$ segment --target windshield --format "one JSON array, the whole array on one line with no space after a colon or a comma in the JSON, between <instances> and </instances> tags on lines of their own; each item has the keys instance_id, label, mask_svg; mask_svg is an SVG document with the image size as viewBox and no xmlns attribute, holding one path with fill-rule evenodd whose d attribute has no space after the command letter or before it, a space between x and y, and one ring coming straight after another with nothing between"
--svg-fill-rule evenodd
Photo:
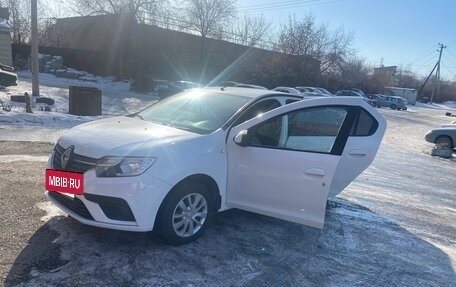
<instances>
[{"instance_id":1,"label":"windshield","mask_svg":"<svg viewBox=\"0 0 456 287\"><path fill-rule=\"evenodd\" d=\"M176 95L159 102L139 113L138 116L147 121L169 126L201 134L211 133L219 128L233 116L243 105L247 103L250 99L246 97L194 90Z\"/></svg>"}]
</instances>

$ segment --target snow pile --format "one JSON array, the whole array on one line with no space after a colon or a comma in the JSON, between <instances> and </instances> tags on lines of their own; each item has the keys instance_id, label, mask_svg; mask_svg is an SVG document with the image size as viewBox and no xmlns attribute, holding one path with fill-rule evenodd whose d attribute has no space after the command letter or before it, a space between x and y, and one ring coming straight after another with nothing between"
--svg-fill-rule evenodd
<instances>
[{"instance_id":1,"label":"snow pile","mask_svg":"<svg viewBox=\"0 0 456 287\"><path fill-rule=\"evenodd\" d=\"M95 77L97 82L87 82L76 79L59 78L52 74L40 73L40 96L50 98L54 100L55 104L51 106L51 112L40 111L47 105L42 103L34 104L34 114L29 114L25 113L25 104L10 101L10 96L17 95L24 95L25 92L31 94L31 73L27 71L20 71L18 74L19 81L18 86L9 87L4 90L0 91L0 99L5 106L12 107L10 112L0 109L0 124L17 125L27 125L66 128L70 128L78 124L109 116L128 114L138 111L148 106L160 98L155 93L143 94L130 91L130 82L126 81L122 82L114 82L112 78ZM102 92L102 112L103 116L95 117L83 116L77 116L68 114L69 106L69 86L79 86L99 88Z\"/></svg>"},{"instance_id":2,"label":"snow pile","mask_svg":"<svg viewBox=\"0 0 456 287\"><path fill-rule=\"evenodd\" d=\"M419 108L431 109L446 110L456 110L456 102L452 101L446 101L448 102L440 103L435 103L429 104L431 103L426 103L416 102L416 107Z\"/></svg>"}]
</instances>

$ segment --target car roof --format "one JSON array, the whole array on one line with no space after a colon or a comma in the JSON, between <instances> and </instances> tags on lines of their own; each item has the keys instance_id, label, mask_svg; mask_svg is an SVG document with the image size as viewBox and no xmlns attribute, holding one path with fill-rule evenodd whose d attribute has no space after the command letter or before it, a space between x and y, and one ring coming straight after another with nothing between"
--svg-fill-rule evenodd
<instances>
[{"instance_id":1,"label":"car roof","mask_svg":"<svg viewBox=\"0 0 456 287\"><path fill-rule=\"evenodd\" d=\"M240 87L208 87L204 88L193 89L202 91L228 95L241 96L253 99L271 95L284 96L292 96L294 95L281 92L261 89L256 89Z\"/></svg>"}]
</instances>

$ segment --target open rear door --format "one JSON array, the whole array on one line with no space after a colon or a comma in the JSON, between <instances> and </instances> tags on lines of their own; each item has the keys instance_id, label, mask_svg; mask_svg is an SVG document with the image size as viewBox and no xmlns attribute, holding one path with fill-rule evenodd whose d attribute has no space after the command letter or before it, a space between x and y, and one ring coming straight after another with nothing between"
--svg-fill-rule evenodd
<instances>
[{"instance_id":1,"label":"open rear door","mask_svg":"<svg viewBox=\"0 0 456 287\"><path fill-rule=\"evenodd\" d=\"M301 101L277 108L231 129L227 139L228 175L226 203L230 207L234 207L290 221L320 228L323 226L327 199L331 191L343 186L345 182L335 184L334 178L339 179L339 165L360 111L366 107L367 103L360 99L339 97L341 98L325 98ZM366 155L372 160L383 136L371 137L375 143L365 150ZM361 173L366 167L366 161L352 161L354 171L348 176ZM357 152L356 145L350 144L350 151ZM383 132L385 123L381 122L377 127L383 126Z\"/></svg>"}]
</instances>

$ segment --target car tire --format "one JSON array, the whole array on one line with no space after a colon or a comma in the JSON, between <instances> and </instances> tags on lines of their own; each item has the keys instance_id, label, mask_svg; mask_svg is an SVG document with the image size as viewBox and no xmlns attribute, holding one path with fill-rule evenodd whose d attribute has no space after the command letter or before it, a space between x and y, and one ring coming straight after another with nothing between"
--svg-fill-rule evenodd
<instances>
[{"instance_id":1,"label":"car tire","mask_svg":"<svg viewBox=\"0 0 456 287\"><path fill-rule=\"evenodd\" d=\"M396 109L396 105L394 104L392 104L391 106L390 104L390 108L394 110Z\"/></svg>"},{"instance_id":2,"label":"car tire","mask_svg":"<svg viewBox=\"0 0 456 287\"><path fill-rule=\"evenodd\" d=\"M436 138L435 143L436 145L441 146L445 146L451 148L449 149L453 149L454 146L453 145L452 139L446 136L440 136Z\"/></svg>"},{"instance_id":3,"label":"car tire","mask_svg":"<svg viewBox=\"0 0 456 287\"><path fill-rule=\"evenodd\" d=\"M189 183L177 187L167 199L163 206L159 215L159 223L161 235L166 242L175 245L179 245L191 242L202 236L213 213L214 207L214 202L210 190L204 185L200 183Z\"/></svg>"}]
</instances>

